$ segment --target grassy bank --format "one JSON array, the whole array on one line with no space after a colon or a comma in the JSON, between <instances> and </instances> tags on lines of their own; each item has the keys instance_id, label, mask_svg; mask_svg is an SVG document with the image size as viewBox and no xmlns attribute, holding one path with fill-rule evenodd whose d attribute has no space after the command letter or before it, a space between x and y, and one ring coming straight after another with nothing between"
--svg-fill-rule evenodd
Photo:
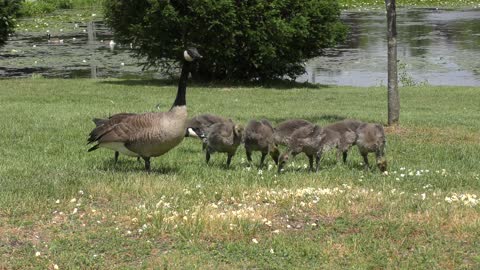
<instances>
[{"instance_id":1,"label":"grassy bank","mask_svg":"<svg viewBox=\"0 0 480 270\"><path fill-rule=\"evenodd\" d=\"M86 138L93 125L90 119L120 112L142 112L155 110L157 102L163 111L170 107L176 91L176 86L151 81L26 79L22 80L2 80L0 86L0 206L0 268L15 269L40 268L112 268L217 269L292 269L333 268L478 269L480 265L480 206L478 202L480 191L478 162L480 155L479 88L443 87L402 88L402 127L388 130L387 155L390 167L388 176L362 171L358 149L352 149L347 165L335 165L333 152L325 156L322 170L315 175L304 170L307 158L298 156L284 174L276 175L274 168L248 169L244 161L244 149L240 150L234 158L231 169L224 169L225 155L213 154L211 166L206 166L199 141L187 138L181 145L162 157L153 159L151 175L135 159L121 156L118 166L113 166L113 153L105 149L87 154ZM386 116L386 90L381 88L324 87L316 88L246 88L222 86L208 87L189 87L187 100L190 115L209 112L226 116L243 123L250 119L265 117L276 123L289 118L304 118L322 125L347 117L384 123Z\"/></svg>"}]
</instances>

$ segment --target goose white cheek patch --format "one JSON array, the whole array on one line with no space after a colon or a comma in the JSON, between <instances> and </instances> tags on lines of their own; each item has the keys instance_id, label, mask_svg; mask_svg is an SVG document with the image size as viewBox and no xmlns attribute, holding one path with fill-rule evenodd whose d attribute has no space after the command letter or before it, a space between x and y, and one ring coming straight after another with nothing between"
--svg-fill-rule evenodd
<instances>
[{"instance_id":1,"label":"goose white cheek patch","mask_svg":"<svg viewBox=\"0 0 480 270\"><path fill-rule=\"evenodd\" d=\"M194 137L198 137L198 135L194 132L192 128L188 128L188 132L189 136Z\"/></svg>"},{"instance_id":2,"label":"goose white cheek patch","mask_svg":"<svg viewBox=\"0 0 480 270\"><path fill-rule=\"evenodd\" d=\"M193 59L186 50L185 52L184 50L184 57L186 61L192 62L193 60Z\"/></svg>"}]
</instances>

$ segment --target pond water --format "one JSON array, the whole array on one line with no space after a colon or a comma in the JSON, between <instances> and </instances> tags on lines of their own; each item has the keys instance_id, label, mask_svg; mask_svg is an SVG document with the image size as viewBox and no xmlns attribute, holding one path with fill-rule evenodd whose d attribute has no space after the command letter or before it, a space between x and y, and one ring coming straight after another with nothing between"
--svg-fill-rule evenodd
<instances>
[{"instance_id":1,"label":"pond water","mask_svg":"<svg viewBox=\"0 0 480 270\"><path fill-rule=\"evenodd\" d=\"M52 38L49 42L45 31L32 31L28 29L19 29L6 46L0 49L0 77L29 77L34 74L46 77L78 78L87 77L133 77L154 78L163 77L160 73L152 71L144 72L138 65L138 60L130 56L130 45L111 44L112 35L102 22L84 23L72 21L61 26L60 30L51 31ZM397 11L399 78L402 83L427 83L431 85L457 85L480 86L480 10L456 10L412 9ZM384 10L377 11L347 12L342 13L342 19L351 28L346 42L334 49L325 50L325 56L313 59L306 64L307 73L296 80L324 84L366 86L385 85L387 80L386 71L386 18Z\"/></svg>"}]
</instances>

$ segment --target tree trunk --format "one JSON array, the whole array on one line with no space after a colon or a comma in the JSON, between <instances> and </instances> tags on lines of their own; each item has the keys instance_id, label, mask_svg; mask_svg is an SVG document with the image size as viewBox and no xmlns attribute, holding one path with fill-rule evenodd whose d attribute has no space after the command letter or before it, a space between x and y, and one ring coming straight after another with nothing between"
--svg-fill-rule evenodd
<instances>
[{"instance_id":1,"label":"tree trunk","mask_svg":"<svg viewBox=\"0 0 480 270\"><path fill-rule=\"evenodd\" d=\"M398 89L397 70L397 43L396 39L397 35L396 26L396 7L395 0L385 0L386 8L387 12L388 44L388 125L394 125L398 124L399 120L400 110L400 98Z\"/></svg>"}]
</instances>

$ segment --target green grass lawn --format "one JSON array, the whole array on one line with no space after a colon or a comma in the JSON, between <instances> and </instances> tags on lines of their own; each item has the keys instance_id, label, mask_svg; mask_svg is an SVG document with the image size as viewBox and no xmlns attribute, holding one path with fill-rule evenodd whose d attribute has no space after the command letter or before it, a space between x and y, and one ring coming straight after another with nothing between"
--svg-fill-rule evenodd
<instances>
[{"instance_id":1,"label":"green grass lawn","mask_svg":"<svg viewBox=\"0 0 480 270\"><path fill-rule=\"evenodd\" d=\"M71 269L157 268L162 269L385 269L480 269L480 204L476 204L480 194L480 110L480 88L450 87L401 88L402 107L400 128L386 128L389 175L382 175L376 170L363 172L358 150L353 148L346 165L336 164L333 151L325 156L320 173L309 173L304 167L308 159L299 155L282 175L276 175L276 168L247 169L243 147L237 153L229 170L224 167L226 156L214 153L210 165L206 166L200 142L189 138L169 153L152 161L152 173L146 174L135 158L121 156L118 165L113 165L113 152L103 149L87 154L86 137L94 125L90 119L120 112L138 112L155 111L157 103L165 111L173 102L176 86L158 81L21 79L23 80L0 80L0 269L54 268ZM346 118L386 123L386 88L279 86L275 87L192 86L188 88L187 101L190 116L207 112L225 116L245 124L249 119L267 118L276 123L289 118L303 118L322 125ZM258 163L258 152L253 159Z\"/></svg>"}]
</instances>

